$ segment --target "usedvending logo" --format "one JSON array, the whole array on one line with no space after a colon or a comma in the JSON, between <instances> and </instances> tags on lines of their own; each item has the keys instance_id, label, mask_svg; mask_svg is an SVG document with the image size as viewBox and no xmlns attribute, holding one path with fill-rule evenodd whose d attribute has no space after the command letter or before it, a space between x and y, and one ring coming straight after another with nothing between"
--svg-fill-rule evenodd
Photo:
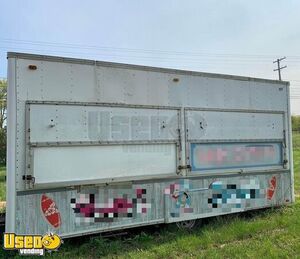
<instances>
[{"instance_id":1,"label":"usedvending logo","mask_svg":"<svg viewBox=\"0 0 300 259\"><path fill-rule=\"evenodd\" d=\"M3 245L5 250L18 250L20 255L37 255L41 256L45 255L45 250L53 251L58 249L62 243L61 238L57 234L49 233L43 236L39 235L17 235L13 233L4 233L4 241Z\"/></svg>"}]
</instances>

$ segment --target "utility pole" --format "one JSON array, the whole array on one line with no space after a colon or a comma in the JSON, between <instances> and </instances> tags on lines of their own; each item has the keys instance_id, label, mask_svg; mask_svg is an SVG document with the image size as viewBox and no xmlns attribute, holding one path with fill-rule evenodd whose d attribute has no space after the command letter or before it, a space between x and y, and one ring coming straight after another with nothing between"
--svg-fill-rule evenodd
<instances>
[{"instance_id":1,"label":"utility pole","mask_svg":"<svg viewBox=\"0 0 300 259\"><path fill-rule=\"evenodd\" d=\"M285 59L287 58L285 57L278 59L274 61L273 62L273 63L277 63L277 69L272 70L274 71L278 71L279 79L279 81L282 81L281 76L281 70L287 67L287 66L280 67L280 62Z\"/></svg>"}]
</instances>

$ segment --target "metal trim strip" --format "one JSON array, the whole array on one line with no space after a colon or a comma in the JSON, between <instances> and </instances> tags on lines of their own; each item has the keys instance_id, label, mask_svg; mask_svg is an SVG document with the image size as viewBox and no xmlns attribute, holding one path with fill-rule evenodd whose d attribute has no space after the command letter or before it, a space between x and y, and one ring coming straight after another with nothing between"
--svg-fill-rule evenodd
<instances>
[{"instance_id":1,"label":"metal trim strip","mask_svg":"<svg viewBox=\"0 0 300 259\"><path fill-rule=\"evenodd\" d=\"M75 64L96 65L96 66L111 67L129 69L134 69L147 71L156 72L185 75L190 75L197 76L214 78L229 79L243 81L252 81L266 83L272 83L278 85L288 85L290 82L267 79L229 75L213 73L209 73L193 71L184 70L167 68L161 68L157 67L145 66L130 64L126 64L110 62L90 60L86 59L82 59L62 57L45 55L29 54L25 53L11 52L7 52L7 58L39 60L55 62L71 63Z\"/></svg>"}]
</instances>

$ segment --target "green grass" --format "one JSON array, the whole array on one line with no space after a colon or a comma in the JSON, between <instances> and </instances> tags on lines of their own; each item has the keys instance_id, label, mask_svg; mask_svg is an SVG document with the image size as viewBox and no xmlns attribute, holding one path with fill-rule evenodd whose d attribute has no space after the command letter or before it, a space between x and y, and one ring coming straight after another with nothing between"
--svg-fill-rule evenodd
<instances>
[{"instance_id":1,"label":"green grass","mask_svg":"<svg viewBox=\"0 0 300 259\"><path fill-rule=\"evenodd\" d=\"M295 149L299 149L300 147L300 134L299 132L297 133L294 132L293 135L293 148Z\"/></svg>"},{"instance_id":2,"label":"green grass","mask_svg":"<svg viewBox=\"0 0 300 259\"><path fill-rule=\"evenodd\" d=\"M221 217L216 217L209 220L205 225L190 232L179 230L173 225L166 225L158 227L154 226L143 230L136 230L132 233L123 237L103 238L99 236L84 237L66 240L58 252L51 255L60 258L133 258L185 258L189 257L196 258L272 258L300 258L300 176L299 172L300 168L300 134L294 137L294 162L296 203L288 206L241 214L228 215ZM9 253L4 252L6 256Z\"/></svg>"},{"instance_id":3,"label":"green grass","mask_svg":"<svg viewBox=\"0 0 300 259\"><path fill-rule=\"evenodd\" d=\"M261 257L265 258L280 257L295 257L300 254L300 205L298 201L296 204L278 209L265 210L252 217L246 217L242 214L238 215L214 218L206 225L191 232L178 231L173 225L165 227L161 230L151 234L143 232L133 237L123 238L106 239L99 237L94 237L81 243L68 240L55 255L60 258L69 257L86 258L87 256L91 258L102 257L113 258L111 257L128 258L178 258L195 257L202 258L206 257L213 258L252 258Z\"/></svg>"}]
</instances>

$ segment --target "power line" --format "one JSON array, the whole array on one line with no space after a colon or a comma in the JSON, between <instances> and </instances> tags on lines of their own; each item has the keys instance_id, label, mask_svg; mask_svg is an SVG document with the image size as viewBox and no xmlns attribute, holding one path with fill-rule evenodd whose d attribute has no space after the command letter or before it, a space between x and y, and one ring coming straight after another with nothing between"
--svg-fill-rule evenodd
<instances>
[{"instance_id":1,"label":"power line","mask_svg":"<svg viewBox=\"0 0 300 259\"><path fill-rule=\"evenodd\" d=\"M176 63L183 62L193 63L204 66L207 68L212 69L216 68L220 69L221 67L218 63L222 62L223 69L224 68L230 69L230 67L241 66L248 66L251 64L247 64L247 61L243 62L232 60L221 61L215 60L209 60L201 59L203 60L198 59L196 60L188 58L182 59L166 57L160 57L138 56L127 56L121 55L93 53L77 52L57 50L38 49L34 49L22 48L12 47L18 51L30 51L37 54L45 53L49 54L50 53L57 54L59 53L63 55L78 55L78 54L94 58L97 56L101 57L104 61L106 57L110 59L107 61L114 61L111 59L117 58L117 60L123 59L122 63L123 62L129 63L133 62L128 62L128 59L133 59L140 60L137 62L146 62L150 61L163 62L175 61ZM183 66L181 63L180 68L186 69L190 69L194 66ZM261 66L265 66L265 64L256 63L254 67ZM0 46L0 49L4 49L6 50L8 49Z\"/></svg>"},{"instance_id":2,"label":"power line","mask_svg":"<svg viewBox=\"0 0 300 259\"><path fill-rule=\"evenodd\" d=\"M206 60L196 59L185 57L178 58L172 57L165 57L157 56L159 57L151 56L129 56L109 54L98 53L76 52L59 50L39 49L34 49L13 47L9 50L15 49L18 51L31 51L37 53L35 52L57 53L68 54L66 55L74 54L79 55L97 56L115 58L135 59L144 60L151 60L163 62L170 61L180 61L193 62L204 65L217 65L218 63L222 63L222 64L227 66L244 65L246 66L251 65L246 62L252 63L255 62L255 66L263 66L267 65L259 62L251 61L247 61L229 60L231 59L223 60ZM8 50L7 49L8 47L0 47L0 49ZM218 68L220 67L219 65Z\"/></svg>"},{"instance_id":3,"label":"power line","mask_svg":"<svg viewBox=\"0 0 300 259\"><path fill-rule=\"evenodd\" d=\"M153 52L160 53L173 54L188 55L186 54L195 55L220 55L224 56L233 55L231 54L220 54L204 53L200 53L181 51L175 51L157 50L159 49L154 50L144 49L140 49L113 47L100 46L92 45L72 44L68 43L59 43L43 41L32 41L26 40L6 39L0 39L0 41L7 42L35 45L38 45L47 46L45 45L73 48L95 49L114 50L140 52L146 52L155 53ZM242 56L255 56L253 55L245 55L243 54ZM242 55L239 54L234 54L240 56ZM257 56L259 55L254 55Z\"/></svg>"},{"instance_id":4,"label":"power line","mask_svg":"<svg viewBox=\"0 0 300 259\"><path fill-rule=\"evenodd\" d=\"M278 59L274 61L273 62L273 63L277 63L277 69L272 70L274 71L278 71L279 79L279 81L282 81L281 76L281 70L287 67L287 66L280 67L280 62L285 59L287 58L285 57Z\"/></svg>"},{"instance_id":5,"label":"power line","mask_svg":"<svg viewBox=\"0 0 300 259\"><path fill-rule=\"evenodd\" d=\"M88 45L69 43L61 43L45 41L36 41L28 40L10 39L0 38L0 41L6 43L21 44L25 44L45 46L60 47L68 48L85 49L92 49L118 51L134 52L155 53L163 54L180 55L188 55L195 56L195 55L216 57L217 56L221 57L225 57L248 58L263 58L268 59L276 55L248 54L226 53L215 53L195 52L179 51L175 51L155 49L141 49L113 47L102 46L92 45ZM300 59L300 56L289 56L289 58L294 59Z\"/></svg>"},{"instance_id":6,"label":"power line","mask_svg":"<svg viewBox=\"0 0 300 259\"><path fill-rule=\"evenodd\" d=\"M221 62L226 64L226 67L230 66L241 65L243 66L255 62L256 66L264 66L263 62L269 62L264 58L272 55L264 55L226 54L199 53L158 50L133 49L125 48L104 47L75 44L63 43L57 43L41 41L15 40L17 39L0 39L0 41L8 43L26 44L44 46L69 48L84 49L99 49L102 51L108 51L110 50L115 51L132 52L136 53L140 52L144 54L160 54L158 57L150 56L129 56L97 53L96 55L106 56L112 58L126 58L144 60L153 60L162 62L171 61L178 61L178 57L163 57L161 54L178 55L185 55L179 60L184 60L188 62L195 62L202 65L213 65ZM77 52L57 50L48 50L44 49L42 50L21 48L27 51L36 51L58 53L74 54L93 55L95 56L95 53ZM194 57L195 55L199 55L203 56L200 61L198 57ZM12 48L20 50L17 46ZM186 55L192 55L192 57L186 57ZM2 49L7 49L7 47L2 47ZM299 63L300 61L291 61L294 62ZM253 61L253 58L258 59ZM293 58L300 58L296 56Z\"/></svg>"},{"instance_id":7,"label":"power line","mask_svg":"<svg viewBox=\"0 0 300 259\"><path fill-rule=\"evenodd\" d=\"M98 55L97 56L121 59L135 59L144 62L154 61L159 62L167 62L171 61L182 62L187 62L205 66L211 69L216 68L220 69L219 63L222 63L223 67L227 69L236 66L248 66L255 63L255 66L265 66L267 62L269 62L270 57L274 57L274 55L225 53L212 53L198 52L176 51L153 49L141 49L100 46L94 45L88 45L69 43L63 43L44 41L38 41L0 38L0 42L8 44L29 45L44 47L59 48L63 48L64 50L35 49L23 47L0 47L0 49L13 49L37 52L56 53L64 53L70 55L78 55L93 56ZM279 80L281 80L281 70L288 66L280 67L280 63L285 57L272 62L277 64L278 68L273 70L278 72L279 76ZM300 56L288 56L289 58L288 62L294 63L293 66L298 63L300 64ZM192 66L183 66L181 63L180 68L186 69L191 69ZM67 51L64 49L83 50L86 52L72 51ZM296 79L290 81L299 82L300 80ZM108 50L109 51L114 53L107 54ZM93 53L90 51L97 51L97 53ZM105 53L99 53L98 51L103 52Z\"/></svg>"},{"instance_id":8,"label":"power line","mask_svg":"<svg viewBox=\"0 0 300 259\"><path fill-rule=\"evenodd\" d=\"M134 53L139 55L139 56L124 56L124 53L120 54L103 54L101 53L102 56L107 55L112 56L121 57L121 54L124 57L128 57L153 59L174 60L178 60L178 59L182 60L195 61L200 62L198 61L203 61L203 59L207 59L211 62L227 62L248 63L253 63L255 62L256 64L260 63L264 63L268 62L269 58L268 60L250 60L232 57L227 56L222 58L222 57L215 56L203 57L200 60L198 57L188 56L175 57L169 56L161 56L163 55L155 56L148 56L140 56L141 55L138 53ZM17 47L11 46L7 47L5 46L0 48L7 50L8 49L22 49L32 51L47 51L74 54L87 54L91 55L96 53L94 52L85 52L60 50L38 49L29 49L25 47ZM98 51L97 54L101 54ZM146 53L142 53L140 54L145 54ZM262 65L264 64L259 64Z\"/></svg>"}]
</instances>

